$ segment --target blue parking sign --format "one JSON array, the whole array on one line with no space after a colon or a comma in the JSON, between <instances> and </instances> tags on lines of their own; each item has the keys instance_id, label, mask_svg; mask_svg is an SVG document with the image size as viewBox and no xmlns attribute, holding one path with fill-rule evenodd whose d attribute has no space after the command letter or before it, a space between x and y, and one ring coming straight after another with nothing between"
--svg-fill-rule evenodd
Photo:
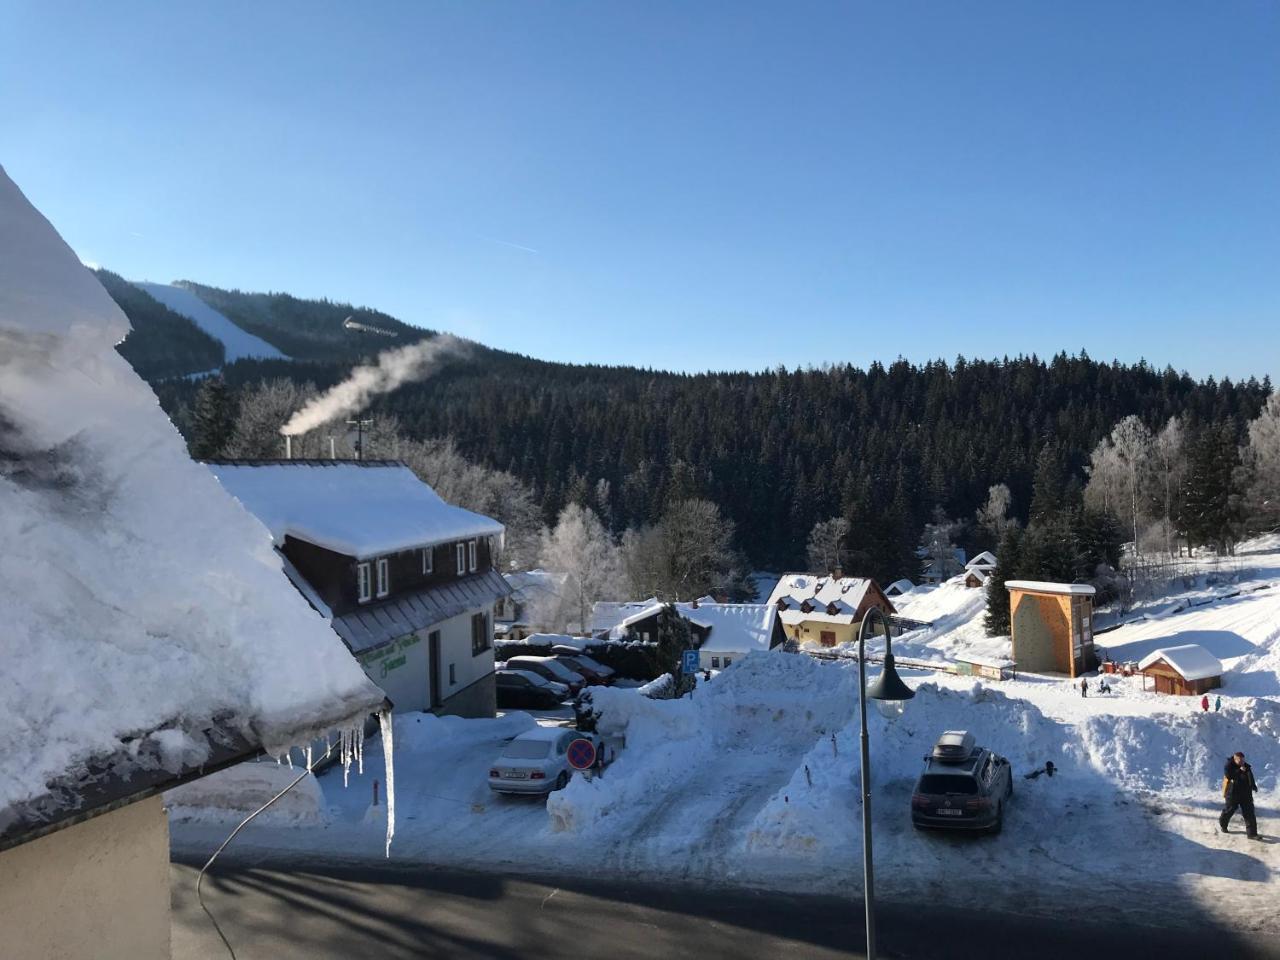
<instances>
[{"instance_id":1,"label":"blue parking sign","mask_svg":"<svg viewBox=\"0 0 1280 960\"><path fill-rule=\"evenodd\" d=\"M697 650L684 650L682 656L682 671L685 673L696 673L699 668L699 654Z\"/></svg>"}]
</instances>

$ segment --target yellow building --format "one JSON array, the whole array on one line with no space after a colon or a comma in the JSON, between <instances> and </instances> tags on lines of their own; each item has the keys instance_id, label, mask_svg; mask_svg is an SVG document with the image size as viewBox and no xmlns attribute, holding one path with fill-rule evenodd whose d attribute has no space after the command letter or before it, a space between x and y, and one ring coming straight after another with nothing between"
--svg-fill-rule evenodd
<instances>
[{"instance_id":1,"label":"yellow building","mask_svg":"<svg viewBox=\"0 0 1280 960\"><path fill-rule=\"evenodd\" d=\"M874 606L887 616L896 613L895 608L874 580L863 578L786 574L780 579L768 601L777 609L787 637L801 644L831 647L855 641L867 610Z\"/></svg>"}]
</instances>

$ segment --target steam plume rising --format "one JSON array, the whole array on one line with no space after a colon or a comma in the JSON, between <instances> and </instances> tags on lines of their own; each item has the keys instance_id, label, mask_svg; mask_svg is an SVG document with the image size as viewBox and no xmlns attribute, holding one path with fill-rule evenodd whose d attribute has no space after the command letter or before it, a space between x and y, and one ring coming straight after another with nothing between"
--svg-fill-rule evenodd
<instances>
[{"instance_id":1,"label":"steam plume rising","mask_svg":"<svg viewBox=\"0 0 1280 960\"><path fill-rule=\"evenodd\" d=\"M314 399L293 415L279 432L286 436L298 436L326 422L363 407L371 397L391 391L407 381L425 379L449 359L466 355L472 349L469 342L447 334L403 347L382 352L374 365L364 365L354 368L347 379Z\"/></svg>"}]
</instances>

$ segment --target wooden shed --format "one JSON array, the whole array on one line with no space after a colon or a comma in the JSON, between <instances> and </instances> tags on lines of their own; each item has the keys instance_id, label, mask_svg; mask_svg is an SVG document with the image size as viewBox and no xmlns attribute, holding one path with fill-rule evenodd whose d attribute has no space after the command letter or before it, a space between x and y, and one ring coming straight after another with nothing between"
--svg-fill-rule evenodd
<instances>
[{"instance_id":1,"label":"wooden shed","mask_svg":"<svg viewBox=\"0 0 1280 960\"><path fill-rule=\"evenodd\" d=\"M1012 639L1012 657L1021 671L1064 673L1074 677L1094 669L1097 664L1094 652L1092 622L1094 588L1090 585L1011 580L1005 584L1010 594L1010 616Z\"/></svg>"},{"instance_id":2,"label":"wooden shed","mask_svg":"<svg viewBox=\"0 0 1280 960\"><path fill-rule=\"evenodd\" d=\"M1155 650L1139 663L1139 671L1143 677L1143 688L1147 689L1147 678L1152 678L1155 692L1174 695L1197 696L1221 686L1223 667L1220 661L1203 647L1197 644L1185 644Z\"/></svg>"}]
</instances>

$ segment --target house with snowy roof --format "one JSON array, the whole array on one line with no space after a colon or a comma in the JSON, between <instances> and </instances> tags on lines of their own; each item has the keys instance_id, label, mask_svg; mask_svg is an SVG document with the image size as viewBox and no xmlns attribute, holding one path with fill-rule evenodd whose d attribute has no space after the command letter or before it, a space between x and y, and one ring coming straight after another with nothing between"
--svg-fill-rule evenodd
<instances>
[{"instance_id":1,"label":"house with snowy roof","mask_svg":"<svg viewBox=\"0 0 1280 960\"><path fill-rule=\"evenodd\" d=\"M332 627L364 669L398 709L475 717L493 716L496 711L493 642L493 605L512 591L492 563L505 528L497 521L446 502L400 461L348 460L211 461L206 465L225 489L268 527L287 578Z\"/></svg>"},{"instance_id":2,"label":"house with snowy roof","mask_svg":"<svg viewBox=\"0 0 1280 960\"><path fill-rule=\"evenodd\" d=\"M169 842L161 792L266 750L276 755L336 729L345 744L386 701L318 615L284 581L266 529L232 501L205 469L189 459L184 442L157 405L155 396L113 349L129 331L128 321L91 273L0 169L0 539L0 607L3 611L4 680L0 689L0 951L4 956L168 958L170 937Z\"/></svg>"},{"instance_id":3,"label":"house with snowy roof","mask_svg":"<svg viewBox=\"0 0 1280 960\"><path fill-rule=\"evenodd\" d=\"M510 595L500 598L494 605L494 634L499 639L517 641L535 634L553 632L562 602L562 592L568 576L564 573L537 569L537 570L504 573L503 576L511 590Z\"/></svg>"},{"instance_id":4,"label":"house with snowy roof","mask_svg":"<svg viewBox=\"0 0 1280 960\"><path fill-rule=\"evenodd\" d=\"M887 617L897 612L892 603L875 581L868 578L841 577L791 573L782 576L768 601L776 608L788 638L802 645L836 646L856 640L862 622L870 608L878 609Z\"/></svg>"},{"instance_id":5,"label":"house with snowy roof","mask_svg":"<svg viewBox=\"0 0 1280 960\"><path fill-rule=\"evenodd\" d=\"M1175 695L1198 696L1222 685L1223 666L1220 660L1200 644L1182 644L1154 650L1139 662L1138 669L1143 678L1144 690L1149 678L1156 692Z\"/></svg>"},{"instance_id":6,"label":"house with snowy roof","mask_svg":"<svg viewBox=\"0 0 1280 960\"><path fill-rule=\"evenodd\" d=\"M961 576L964 586L971 588L984 588L997 565L997 558L989 551L983 551L967 562Z\"/></svg>"},{"instance_id":7,"label":"house with snowy roof","mask_svg":"<svg viewBox=\"0 0 1280 960\"><path fill-rule=\"evenodd\" d=\"M691 637L700 653L700 669L723 669L752 652L767 652L782 646L787 639L775 607L769 604L722 603L709 596L687 602L675 602L674 609L689 624ZM597 639L656 641L658 618L665 604L655 598L638 602L599 602L593 607L592 632Z\"/></svg>"}]
</instances>

